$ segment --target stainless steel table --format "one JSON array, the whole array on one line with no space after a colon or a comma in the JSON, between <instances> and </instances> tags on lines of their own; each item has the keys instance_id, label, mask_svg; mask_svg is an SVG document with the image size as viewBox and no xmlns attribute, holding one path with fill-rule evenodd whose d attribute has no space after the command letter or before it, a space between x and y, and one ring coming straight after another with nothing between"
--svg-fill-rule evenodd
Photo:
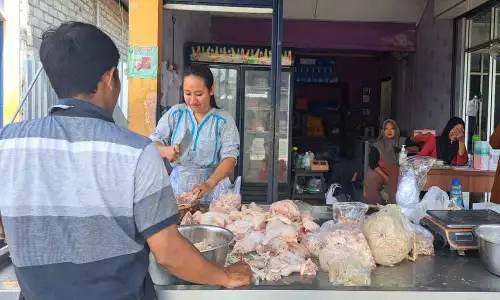
<instances>
[{"instance_id":1,"label":"stainless steel table","mask_svg":"<svg viewBox=\"0 0 500 300\"><path fill-rule=\"evenodd\" d=\"M298 276L287 277L278 282L264 282L257 286L253 286L245 289L227 290L216 287L192 285L172 286L156 286L159 300L212 299L222 300L229 299L245 300L249 299L268 300L296 300L302 300L312 296L315 300L338 299L361 300L396 299L401 296L405 300L427 300L433 297L437 297L441 300L448 299L452 300L471 299L500 299L500 278L490 273L483 268L476 253L465 257L461 257L446 250L438 250L435 257L421 257L414 263L407 261L395 267L378 267L372 275L372 285L368 287L335 287L330 284L326 273L320 272L315 278L302 278Z\"/></svg>"}]
</instances>

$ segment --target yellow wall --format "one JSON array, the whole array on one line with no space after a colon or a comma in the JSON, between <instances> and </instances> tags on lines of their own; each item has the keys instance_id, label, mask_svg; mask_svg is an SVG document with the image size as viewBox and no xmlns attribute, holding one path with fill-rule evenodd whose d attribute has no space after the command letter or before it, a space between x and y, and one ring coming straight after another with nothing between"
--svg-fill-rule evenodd
<instances>
[{"instance_id":1,"label":"yellow wall","mask_svg":"<svg viewBox=\"0 0 500 300\"><path fill-rule=\"evenodd\" d=\"M156 105L159 100L160 95L161 69L161 60L162 52L161 47L163 7L162 0L130 0L129 5L129 46L158 46L158 79L149 79L129 78L128 103L128 119L129 129L143 135L148 135L155 130L156 122Z\"/></svg>"},{"instance_id":2,"label":"yellow wall","mask_svg":"<svg viewBox=\"0 0 500 300\"><path fill-rule=\"evenodd\" d=\"M3 91L4 93L3 120L4 125L8 124L16 111L20 102L21 79L21 58L20 35L20 1L9 1L4 1L5 9L5 27L3 59Z\"/></svg>"}]
</instances>

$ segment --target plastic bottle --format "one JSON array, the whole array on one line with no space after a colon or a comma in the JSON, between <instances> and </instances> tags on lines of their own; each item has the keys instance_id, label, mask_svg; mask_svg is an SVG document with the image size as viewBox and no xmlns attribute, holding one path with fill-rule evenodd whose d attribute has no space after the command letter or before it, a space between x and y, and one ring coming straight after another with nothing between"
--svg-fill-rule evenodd
<instances>
[{"instance_id":1,"label":"plastic bottle","mask_svg":"<svg viewBox=\"0 0 500 300\"><path fill-rule=\"evenodd\" d=\"M303 169L303 159L304 155L301 153L299 153L297 157L296 164L296 168L299 169Z\"/></svg>"},{"instance_id":2,"label":"plastic bottle","mask_svg":"<svg viewBox=\"0 0 500 300\"><path fill-rule=\"evenodd\" d=\"M309 156L311 161L313 161L315 158L315 156L313 152L311 151L309 151Z\"/></svg>"},{"instance_id":3,"label":"plastic bottle","mask_svg":"<svg viewBox=\"0 0 500 300\"><path fill-rule=\"evenodd\" d=\"M452 181L452 187L450 195L451 200L461 207L465 209L464 205L462 192L462 188L461 184L460 179L456 178L453 178Z\"/></svg>"},{"instance_id":4,"label":"plastic bottle","mask_svg":"<svg viewBox=\"0 0 500 300\"><path fill-rule=\"evenodd\" d=\"M310 170L311 168L311 160L309 154L309 152L306 152L303 158L304 163L303 164L303 168L306 170Z\"/></svg>"},{"instance_id":5,"label":"plastic bottle","mask_svg":"<svg viewBox=\"0 0 500 300\"><path fill-rule=\"evenodd\" d=\"M292 160L291 160L294 167L297 168L298 168L297 162L298 152L298 147L295 147L295 145L292 149Z\"/></svg>"},{"instance_id":6,"label":"plastic bottle","mask_svg":"<svg viewBox=\"0 0 500 300\"><path fill-rule=\"evenodd\" d=\"M399 154L399 165L403 165L406 161L407 159L407 155L405 147L407 145L402 145L402 148Z\"/></svg>"}]
</instances>

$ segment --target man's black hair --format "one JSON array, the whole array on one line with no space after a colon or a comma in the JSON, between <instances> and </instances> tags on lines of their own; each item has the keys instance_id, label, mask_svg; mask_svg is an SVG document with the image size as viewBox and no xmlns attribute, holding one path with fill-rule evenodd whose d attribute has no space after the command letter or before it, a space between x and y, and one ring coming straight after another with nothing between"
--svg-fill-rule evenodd
<instances>
[{"instance_id":1,"label":"man's black hair","mask_svg":"<svg viewBox=\"0 0 500 300\"><path fill-rule=\"evenodd\" d=\"M59 98L70 98L81 94L90 95L95 93L99 82L104 73L117 66L120 58L119 52L116 46L109 36L93 25L79 22L69 22L63 24L55 30L48 30L43 34L41 46L39 51L40 59L50 81L52 86ZM115 71L114 78L117 78L117 72Z\"/></svg>"}]
</instances>

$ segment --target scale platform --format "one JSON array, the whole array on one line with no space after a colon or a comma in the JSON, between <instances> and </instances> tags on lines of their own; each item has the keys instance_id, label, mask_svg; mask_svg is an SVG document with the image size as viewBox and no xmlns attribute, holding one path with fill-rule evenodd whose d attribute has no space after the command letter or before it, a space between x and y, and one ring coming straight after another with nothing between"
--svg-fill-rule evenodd
<instances>
[{"instance_id":1,"label":"scale platform","mask_svg":"<svg viewBox=\"0 0 500 300\"><path fill-rule=\"evenodd\" d=\"M500 214L492 210L431 210L427 211L428 215L421 220L421 225L428 229L436 236L441 237L446 246L449 245L451 251L458 251L459 255L464 255L466 250L477 250L479 245L473 233L473 228L480 225L500 224Z\"/></svg>"}]
</instances>

